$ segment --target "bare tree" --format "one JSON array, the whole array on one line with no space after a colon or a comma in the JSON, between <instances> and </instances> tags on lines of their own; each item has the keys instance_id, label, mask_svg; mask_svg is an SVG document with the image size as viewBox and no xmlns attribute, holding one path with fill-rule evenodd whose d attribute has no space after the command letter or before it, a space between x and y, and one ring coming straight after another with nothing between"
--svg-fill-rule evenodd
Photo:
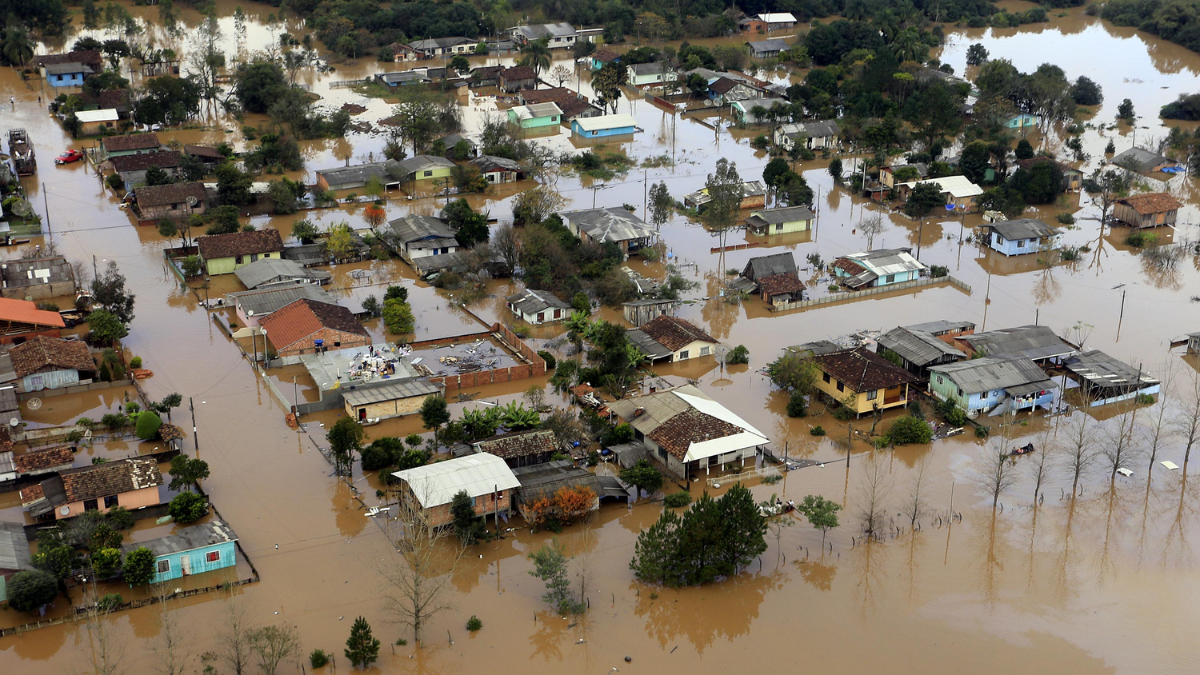
<instances>
[{"instance_id":1,"label":"bare tree","mask_svg":"<svg viewBox=\"0 0 1200 675\"><path fill-rule=\"evenodd\" d=\"M117 637L109 615L114 608L103 602L96 583L95 572L89 572L85 581L85 590L84 601L87 608L87 632L88 664L93 675L115 675L120 672L125 650L125 643ZM80 642L81 648L86 643Z\"/></svg>"},{"instance_id":2,"label":"bare tree","mask_svg":"<svg viewBox=\"0 0 1200 675\"><path fill-rule=\"evenodd\" d=\"M1007 446L998 442L990 444L976 459L971 479L980 488L991 497L993 510L997 507L1000 496L1015 484L1017 478L1015 465L1009 453Z\"/></svg>"},{"instance_id":3,"label":"bare tree","mask_svg":"<svg viewBox=\"0 0 1200 675\"><path fill-rule=\"evenodd\" d=\"M856 486L859 493L859 517L863 531L870 535L876 533L884 527L887 513L886 501L893 487L892 477L885 463L880 461L877 452L870 452L861 466L863 467L856 482Z\"/></svg>"},{"instance_id":4,"label":"bare tree","mask_svg":"<svg viewBox=\"0 0 1200 675\"><path fill-rule=\"evenodd\" d=\"M1048 423L1045 429L1041 435L1032 455L1027 462L1030 474L1034 482L1034 503L1036 508L1041 491L1041 487L1049 478L1056 458L1055 447L1050 441L1051 427Z\"/></svg>"},{"instance_id":5,"label":"bare tree","mask_svg":"<svg viewBox=\"0 0 1200 675\"><path fill-rule=\"evenodd\" d=\"M1178 402L1178 410L1172 421L1175 433L1185 441L1184 470L1185 474L1191 450L1200 439L1200 371L1191 370L1188 381Z\"/></svg>"},{"instance_id":6,"label":"bare tree","mask_svg":"<svg viewBox=\"0 0 1200 675\"><path fill-rule=\"evenodd\" d=\"M153 585L152 589L159 601L158 606L160 612L159 623L159 634L152 644L151 649L155 657L155 671L163 675L183 675L190 657L190 641L186 639L180 627L177 614L173 612L170 601L173 595L169 590L167 582L160 582Z\"/></svg>"},{"instance_id":7,"label":"bare tree","mask_svg":"<svg viewBox=\"0 0 1200 675\"><path fill-rule=\"evenodd\" d=\"M901 506L901 513L910 519L910 527L914 532L920 518L927 510L926 493L926 473L930 460L931 455L927 454L918 460L914 468L914 476L910 483L908 492Z\"/></svg>"},{"instance_id":8,"label":"bare tree","mask_svg":"<svg viewBox=\"0 0 1200 675\"><path fill-rule=\"evenodd\" d=\"M503 224L498 227L491 236L490 245L495 254L503 260L506 268L510 272L516 269L519 247L519 240L512 224Z\"/></svg>"},{"instance_id":9,"label":"bare tree","mask_svg":"<svg viewBox=\"0 0 1200 675\"><path fill-rule=\"evenodd\" d=\"M462 548L447 538L427 519L413 490L428 492L428 486L404 485L396 507L398 532L389 531L387 537L392 550L383 557L380 572L385 584L382 592L386 612L391 616L391 622L412 629L414 642L421 640L421 631L433 617L451 607L448 589L453 570L462 556Z\"/></svg>"},{"instance_id":10,"label":"bare tree","mask_svg":"<svg viewBox=\"0 0 1200 675\"><path fill-rule=\"evenodd\" d=\"M90 287L90 270L85 260L73 260L71 263L71 268L75 281L77 287L82 288L86 288Z\"/></svg>"},{"instance_id":11,"label":"bare tree","mask_svg":"<svg viewBox=\"0 0 1200 675\"><path fill-rule=\"evenodd\" d=\"M883 232L884 224L882 214L876 212L872 212L864 217L858 227L866 238L868 251L872 249L874 238Z\"/></svg>"},{"instance_id":12,"label":"bare tree","mask_svg":"<svg viewBox=\"0 0 1200 675\"><path fill-rule=\"evenodd\" d=\"M596 559L597 537L591 526L590 513L575 537L572 571L578 584L580 606L587 606L587 594L590 582L594 578L596 570Z\"/></svg>"},{"instance_id":13,"label":"bare tree","mask_svg":"<svg viewBox=\"0 0 1200 675\"><path fill-rule=\"evenodd\" d=\"M1101 453L1107 467L1110 471L1110 482L1115 481L1115 477L1119 469L1125 468L1143 454L1143 448L1138 437L1136 424L1137 400L1135 398L1128 401L1124 410L1113 420L1116 424L1116 429L1110 428Z\"/></svg>"},{"instance_id":14,"label":"bare tree","mask_svg":"<svg viewBox=\"0 0 1200 675\"><path fill-rule=\"evenodd\" d=\"M216 635L217 652L215 657L224 663L234 675L244 675L249 669L253 652L252 637L256 629L248 615L248 606L243 596L233 595L232 590L225 602L225 613L219 630Z\"/></svg>"},{"instance_id":15,"label":"bare tree","mask_svg":"<svg viewBox=\"0 0 1200 675\"><path fill-rule=\"evenodd\" d=\"M548 73L548 78L554 80L557 84L558 87L562 87L564 83L570 80L573 75L572 71L564 65L559 64Z\"/></svg>"},{"instance_id":16,"label":"bare tree","mask_svg":"<svg viewBox=\"0 0 1200 675\"><path fill-rule=\"evenodd\" d=\"M1078 411L1073 414L1062 447L1062 461L1064 469L1072 481L1072 491L1073 499L1076 494L1079 482L1093 467L1097 458L1097 452L1093 445L1095 433L1090 424L1091 418L1085 413Z\"/></svg>"},{"instance_id":17,"label":"bare tree","mask_svg":"<svg viewBox=\"0 0 1200 675\"><path fill-rule=\"evenodd\" d=\"M259 666L264 675L275 675L280 664L286 659L299 653L299 632L295 626L287 624L265 626L254 630L251 634L251 644Z\"/></svg>"},{"instance_id":18,"label":"bare tree","mask_svg":"<svg viewBox=\"0 0 1200 675\"><path fill-rule=\"evenodd\" d=\"M1170 414L1171 409L1174 405L1173 398L1173 388L1176 376L1176 371L1173 360L1168 360L1164 366L1160 382L1160 391L1156 407L1149 413L1148 449L1149 463L1148 472L1152 474L1157 455L1161 448L1174 437L1175 431Z\"/></svg>"}]
</instances>

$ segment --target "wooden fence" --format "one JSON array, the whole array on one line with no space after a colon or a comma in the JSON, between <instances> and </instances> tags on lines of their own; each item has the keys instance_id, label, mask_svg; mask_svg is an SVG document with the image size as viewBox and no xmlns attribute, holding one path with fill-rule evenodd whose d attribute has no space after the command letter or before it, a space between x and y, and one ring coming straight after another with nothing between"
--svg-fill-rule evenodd
<instances>
[{"instance_id":1,"label":"wooden fence","mask_svg":"<svg viewBox=\"0 0 1200 675\"><path fill-rule=\"evenodd\" d=\"M879 287L873 287L860 291L835 294L818 298L777 304L770 307L771 311L776 312L807 308L846 301L851 301L871 296L892 292L945 284L957 287L969 295L973 291L969 285L952 276L920 279L913 281L897 283Z\"/></svg>"}]
</instances>

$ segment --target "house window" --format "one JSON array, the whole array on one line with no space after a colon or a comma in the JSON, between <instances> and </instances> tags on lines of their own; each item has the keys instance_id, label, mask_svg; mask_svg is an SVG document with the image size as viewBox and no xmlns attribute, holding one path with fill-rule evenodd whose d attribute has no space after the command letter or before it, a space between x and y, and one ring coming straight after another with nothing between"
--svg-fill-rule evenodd
<instances>
[{"instance_id":1,"label":"house window","mask_svg":"<svg viewBox=\"0 0 1200 675\"><path fill-rule=\"evenodd\" d=\"M839 380L836 384L836 389L840 392L844 391L845 389L844 383Z\"/></svg>"},{"instance_id":2,"label":"house window","mask_svg":"<svg viewBox=\"0 0 1200 675\"><path fill-rule=\"evenodd\" d=\"M866 400L871 401L875 400L877 398L878 390L873 390L866 393Z\"/></svg>"},{"instance_id":3,"label":"house window","mask_svg":"<svg viewBox=\"0 0 1200 675\"><path fill-rule=\"evenodd\" d=\"M89 511L98 510L98 502L95 498L90 500L84 500L84 510Z\"/></svg>"},{"instance_id":4,"label":"house window","mask_svg":"<svg viewBox=\"0 0 1200 675\"><path fill-rule=\"evenodd\" d=\"M557 319L561 318L561 309L555 309L554 312L553 319Z\"/></svg>"},{"instance_id":5,"label":"house window","mask_svg":"<svg viewBox=\"0 0 1200 675\"><path fill-rule=\"evenodd\" d=\"M112 508L118 505L118 497L114 495L112 496L108 496L104 498L104 507L107 509Z\"/></svg>"},{"instance_id":6,"label":"house window","mask_svg":"<svg viewBox=\"0 0 1200 675\"><path fill-rule=\"evenodd\" d=\"M700 348L700 356L704 356L709 355L711 349L707 346L705 346Z\"/></svg>"},{"instance_id":7,"label":"house window","mask_svg":"<svg viewBox=\"0 0 1200 675\"><path fill-rule=\"evenodd\" d=\"M893 274L891 275L887 275L885 278L885 283L893 283L895 279L895 275Z\"/></svg>"},{"instance_id":8,"label":"house window","mask_svg":"<svg viewBox=\"0 0 1200 675\"><path fill-rule=\"evenodd\" d=\"M432 175L432 170L428 170L423 172L423 177L431 177Z\"/></svg>"},{"instance_id":9,"label":"house window","mask_svg":"<svg viewBox=\"0 0 1200 675\"><path fill-rule=\"evenodd\" d=\"M1025 244L1025 240L1018 240L1017 243L1017 248L1024 248Z\"/></svg>"},{"instance_id":10,"label":"house window","mask_svg":"<svg viewBox=\"0 0 1200 675\"><path fill-rule=\"evenodd\" d=\"M220 551L212 551L206 553L205 558L205 563L214 563L220 561Z\"/></svg>"},{"instance_id":11,"label":"house window","mask_svg":"<svg viewBox=\"0 0 1200 675\"><path fill-rule=\"evenodd\" d=\"M41 389L44 385L44 379L42 375L30 375L30 384L32 389Z\"/></svg>"},{"instance_id":12,"label":"house window","mask_svg":"<svg viewBox=\"0 0 1200 675\"><path fill-rule=\"evenodd\" d=\"M166 573L170 571L170 560L158 560L157 563L157 571L160 575Z\"/></svg>"},{"instance_id":13,"label":"house window","mask_svg":"<svg viewBox=\"0 0 1200 675\"><path fill-rule=\"evenodd\" d=\"M958 391L958 397L962 398L964 394L962 389L960 388L956 391Z\"/></svg>"},{"instance_id":14,"label":"house window","mask_svg":"<svg viewBox=\"0 0 1200 675\"><path fill-rule=\"evenodd\" d=\"M683 350L679 352L679 357L677 357L681 360L688 359L689 357L689 351L687 350Z\"/></svg>"},{"instance_id":15,"label":"house window","mask_svg":"<svg viewBox=\"0 0 1200 675\"><path fill-rule=\"evenodd\" d=\"M830 374L826 373L822 374L823 378L823 382L827 384L831 382Z\"/></svg>"},{"instance_id":16,"label":"house window","mask_svg":"<svg viewBox=\"0 0 1200 675\"><path fill-rule=\"evenodd\" d=\"M537 319L536 320L541 323L544 319L544 312L539 312L537 315Z\"/></svg>"},{"instance_id":17,"label":"house window","mask_svg":"<svg viewBox=\"0 0 1200 675\"><path fill-rule=\"evenodd\" d=\"M254 262L258 260L258 255L256 254L251 254L250 259L251 262Z\"/></svg>"},{"instance_id":18,"label":"house window","mask_svg":"<svg viewBox=\"0 0 1200 675\"><path fill-rule=\"evenodd\" d=\"M243 263L243 257L242 255L238 255L235 259L235 264L239 264L239 265Z\"/></svg>"},{"instance_id":19,"label":"house window","mask_svg":"<svg viewBox=\"0 0 1200 675\"><path fill-rule=\"evenodd\" d=\"M775 228L777 232L781 232L783 229L783 223L778 223L780 224L776 224Z\"/></svg>"},{"instance_id":20,"label":"house window","mask_svg":"<svg viewBox=\"0 0 1200 675\"><path fill-rule=\"evenodd\" d=\"M943 377L940 375L938 375L937 378L937 383L939 384L943 384Z\"/></svg>"}]
</instances>

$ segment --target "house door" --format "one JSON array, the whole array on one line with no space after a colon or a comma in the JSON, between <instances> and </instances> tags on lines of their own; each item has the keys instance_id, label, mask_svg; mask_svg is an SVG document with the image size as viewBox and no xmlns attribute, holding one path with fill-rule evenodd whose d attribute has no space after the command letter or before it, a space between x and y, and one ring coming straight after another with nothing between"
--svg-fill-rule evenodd
<instances>
[{"instance_id":1,"label":"house door","mask_svg":"<svg viewBox=\"0 0 1200 675\"><path fill-rule=\"evenodd\" d=\"M190 556L185 554L180 557L182 575L186 576L191 574Z\"/></svg>"},{"instance_id":2,"label":"house door","mask_svg":"<svg viewBox=\"0 0 1200 675\"><path fill-rule=\"evenodd\" d=\"M359 413L358 417L360 422L365 421L366 419L366 412L365 408L360 408L358 412Z\"/></svg>"}]
</instances>

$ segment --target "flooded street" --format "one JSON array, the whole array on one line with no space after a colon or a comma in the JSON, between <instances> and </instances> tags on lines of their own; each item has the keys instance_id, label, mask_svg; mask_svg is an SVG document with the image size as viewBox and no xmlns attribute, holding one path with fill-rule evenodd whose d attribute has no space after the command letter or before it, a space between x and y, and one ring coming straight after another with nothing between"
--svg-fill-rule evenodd
<instances>
[{"instance_id":1,"label":"flooded street","mask_svg":"<svg viewBox=\"0 0 1200 675\"><path fill-rule=\"evenodd\" d=\"M312 402L319 394L298 365L257 374L163 261L164 239L151 227L136 227L84 162L56 168L49 159L74 143L37 102L38 91L4 68L0 85L18 99L7 126L27 129L42 160L38 174L23 181L61 254L72 260L116 260L136 296L135 319L123 346L155 373L142 384L151 399L182 393L173 421L185 429L184 452L208 461L212 475L202 485L262 578L230 592L246 598L255 624L289 622L300 628L302 661L316 647L340 656L354 616L365 615L384 644L372 673L436 673L518 669L531 673L700 673L826 669L832 672L1011 673L1179 673L1200 671L1190 629L1200 623L1200 561L1191 538L1200 536L1200 479L1157 465L1163 459L1183 465L1183 441L1172 435L1148 477L1146 459L1111 487L1106 470L1087 475L1081 499L1065 497L1071 477L1054 471L1038 509L1027 464L995 513L970 471L985 442L970 434L878 453L856 438L847 463L847 425L828 415L788 418L785 395L759 371L791 344L942 319L975 321L980 330L1039 323L1072 340L1072 327L1085 323L1086 345L1156 373L1174 367L1177 389L1199 364L1168 348L1171 340L1200 328L1193 296L1200 295L1200 259L1189 254L1169 275L1152 270L1125 242L1124 230L1099 227L1099 207L1085 193L1025 215L1051 221L1059 211L1075 214L1063 243L1090 248L1078 261L1050 266L963 243L980 216L919 222L888 213L873 247L919 246L921 262L945 266L971 290L943 285L774 314L757 298L735 305L717 296L724 284L712 235L677 215L660 234L682 274L698 284L675 314L702 327L725 344L749 347L750 365L723 367L710 359L656 366L654 373L676 384L688 379L766 434L777 452L829 463L786 473L776 486L748 479L757 500L820 494L843 505L842 522L826 539L799 516L747 571L728 581L678 591L635 582L628 565L638 533L658 519L660 504L604 505L588 526L569 526L558 538L588 571L590 611L576 619L548 612L526 556L553 536L523 529L469 550L452 574L452 609L436 616L421 647L390 645L409 632L385 622L380 568L397 563L377 519L364 518L362 507L378 504L376 480L355 467L355 492L339 480L316 446L342 410L305 416L310 434L291 429L268 381L289 396ZM1156 110L1182 93L1200 92L1200 55L1129 29L1111 27L1073 8L1065 17L1017 29L948 29L941 59L963 74L966 48L976 41L1025 72L1046 61L1099 82L1105 98L1091 120L1110 123L1122 98L1137 103L1139 145L1168 134ZM592 180L564 172L555 183L572 208L642 204L646 183L665 182L675 198L699 189L719 157L735 161L743 180L759 180L769 157L749 146L751 134L681 119L645 100L621 99L620 111L633 113L644 132L608 147L641 161L667 154L675 166L632 170L594 191ZM827 293L803 260L813 252L827 260L868 247L856 225L875 208L834 185L824 160L802 163L803 174L818 196L815 232L762 239L764 245L725 254L725 267L740 270L749 258L788 250L816 297ZM301 143L307 169L287 175L313 183L314 171L379 157L387 136L376 123L392 114L390 104L330 84L409 66L361 60L329 74L301 73L326 110L357 102L377 132ZM336 266L330 293L360 302L396 283L409 287L418 340L477 332L481 325L397 259ZM0 673L19 675L89 670L88 625L82 621L0 638ZM111 619L124 652L120 673L152 673L160 605L117 613ZM226 598L215 592L171 604L186 628L194 672L225 619ZM111 388L80 400L65 397L25 416L33 428L98 417L121 402L124 390ZM264 21L275 8L245 4L247 32L240 38L232 18L234 3L217 2L229 54L272 39ZM871 462L882 465L876 497L885 504L890 526L881 541L864 541L859 524ZM277 227L286 239L299 216L324 226L343 220L364 229L362 208L343 206L288 216L251 218L255 227ZM244 146L238 121L212 118L206 128L160 132L160 139ZM1198 241L1199 198L1191 176L1171 177L1168 189L1186 203L1172 241ZM1066 438L1073 416L1020 418L1012 436L1013 445ZM517 285L500 279L470 309L480 320L512 324L503 300ZM479 401L513 401L543 377L467 390ZM510 221L513 189L469 198L500 222ZM366 428L368 438L426 433L416 415ZM464 98L463 119L469 133L499 109L494 99ZM386 216L438 212L445 199L390 199ZM901 508L922 471L926 506L915 534ZM1083 136L1092 171L1104 159L1103 146L1118 132L1089 128ZM144 451L134 439L97 448L97 455L117 457ZM2 493L0 518L21 518L16 493ZM542 140L557 150L575 150L568 130ZM241 288L235 278L219 278L207 289L214 296ZM544 326L531 334L537 348L566 329ZM395 340L376 319L366 324L375 341ZM134 534L139 542L165 533L143 523ZM0 614L0 627L30 620L9 610ZM1134 144L1127 127L1114 137L1118 152ZM1111 410L1087 412L1109 431ZM450 397L454 414L479 405ZM665 264L630 264L661 277ZM1057 131L1050 131L1045 149L1062 150ZM463 628L473 614L484 622L477 634ZM132 7L135 16L156 18L155 7ZM188 424L188 400L194 405L198 439ZM199 15L185 10L190 34ZM548 389L548 403L567 405ZM290 660L279 672L301 672Z\"/></svg>"}]
</instances>

